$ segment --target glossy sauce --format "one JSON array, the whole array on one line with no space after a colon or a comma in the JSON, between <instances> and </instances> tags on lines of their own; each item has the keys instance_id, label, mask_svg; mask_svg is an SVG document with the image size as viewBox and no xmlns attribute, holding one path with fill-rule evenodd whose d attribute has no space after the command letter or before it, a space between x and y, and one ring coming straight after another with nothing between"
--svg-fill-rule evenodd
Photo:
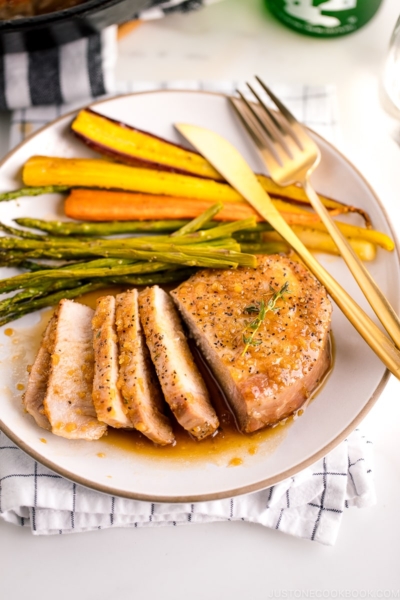
<instances>
[{"instance_id":1,"label":"glossy sauce","mask_svg":"<svg viewBox=\"0 0 400 600\"><path fill-rule=\"evenodd\" d=\"M163 447L157 446L140 433L136 431L126 430L108 429L108 435L102 438L102 442L122 449L126 451L160 460L166 459L181 460L206 460L212 462L218 462L223 461L228 467L237 467L245 463L245 458L259 454L265 455L272 453L286 436L289 428L297 418L303 414L306 407L320 390L331 372L330 368L317 388L298 412L275 426L258 431L252 434L242 434L238 429L234 417L218 384L193 341L189 339L189 343L197 365L204 379L210 394L211 401L217 413L220 423L220 427L216 434L201 441L194 440L176 421L167 407L166 413L170 416L177 444ZM95 309L97 298L104 295L115 295L127 289L114 287L87 294L76 300Z\"/></svg>"},{"instance_id":2,"label":"glossy sauce","mask_svg":"<svg viewBox=\"0 0 400 600\"><path fill-rule=\"evenodd\" d=\"M318 387L297 413L274 427L261 430L252 434L242 434L238 429L233 415L218 384L197 349L194 343L189 340L198 367L203 376L210 393L211 400L220 420L220 427L216 435L199 442L191 438L189 434L182 429L173 417L172 420L176 442L174 446L161 447L154 444L137 431L109 429L108 434L101 439L102 444L119 448L125 452L142 456L160 461L207 461L230 467L239 467L256 455L264 456L272 453L285 438L292 423L303 414L307 406L316 396L329 376L333 363ZM41 313L39 322L33 326L12 330L13 341L17 343L16 353L9 356L14 380L22 392L22 387L27 381L29 371L39 348L44 330L55 309L50 309ZM95 309L97 297L110 294L115 295L127 289L126 287L112 287L82 296L76 300ZM334 356L334 344L331 336L331 357ZM107 453L102 452L97 454L100 459L105 457ZM93 446L95 454L98 448L94 442ZM46 443L45 438L41 438L42 443ZM167 288L173 289L173 284Z\"/></svg>"}]
</instances>

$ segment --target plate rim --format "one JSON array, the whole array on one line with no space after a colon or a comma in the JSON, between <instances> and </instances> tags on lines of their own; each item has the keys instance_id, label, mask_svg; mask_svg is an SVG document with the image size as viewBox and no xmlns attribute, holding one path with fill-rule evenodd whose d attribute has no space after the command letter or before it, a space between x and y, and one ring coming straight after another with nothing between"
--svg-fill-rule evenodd
<instances>
[{"instance_id":1,"label":"plate rim","mask_svg":"<svg viewBox=\"0 0 400 600\"><path fill-rule=\"evenodd\" d=\"M40 454L32 448L6 425L0 417L0 430L23 451L36 461L58 474L73 482L101 493L134 500L167 503L188 503L219 500L255 492L268 488L286 479L295 475L329 453L355 429L373 407L386 386L391 373L386 369L372 394L362 409L344 430L322 448L303 461L276 475L251 484L220 492L177 496L143 494L121 490L101 483L97 483L75 474ZM121 98L127 98L147 94L173 93L211 95L220 97L229 98L228 94L213 91L176 89L167 89L147 90L122 94L85 104L62 115L42 126L24 139L0 160L0 169L15 153L32 139L65 118L71 117L84 108L95 106ZM386 210L379 197L371 185L364 176L347 157L330 142L308 127L314 136L322 140L343 160L348 164L367 187L377 203L384 216L388 227L395 243L394 251L400 262L400 251L396 234Z\"/></svg>"}]
</instances>

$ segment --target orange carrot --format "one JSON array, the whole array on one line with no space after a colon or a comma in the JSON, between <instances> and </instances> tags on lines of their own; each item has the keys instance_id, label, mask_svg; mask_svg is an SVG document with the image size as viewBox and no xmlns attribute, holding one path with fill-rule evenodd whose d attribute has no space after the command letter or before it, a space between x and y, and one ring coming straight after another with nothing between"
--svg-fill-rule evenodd
<instances>
[{"instance_id":1,"label":"orange carrot","mask_svg":"<svg viewBox=\"0 0 400 600\"><path fill-rule=\"evenodd\" d=\"M121 221L138 220L191 219L197 217L215 203L205 200L194 200L185 198L137 193L84 189L73 189L65 202L65 213L68 217L80 220L93 221L112 221L117 220ZM221 221L233 221L239 219L244 219L256 215L254 209L243 202L224 203L224 208L214 217Z\"/></svg>"},{"instance_id":2,"label":"orange carrot","mask_svg":"<svg viewBox=\"0 0 400 600\"><path fill-rule=\"evenodd\" d=\"M107 221L182 219L193 219L213 205L211 201L159 195L104 190L84 189L79 188L72 190L65 203L65 212L68 217L80 220L95 221ZM283 201L272 199L273 202L289 224L297 224L312 225L320 221L318 215ZM243 219L255 216L259 222L264 220L251 206L244 202L224 202L224 207L214 218L219 221L231 221Z\"/></svg>"},{"instance_id":3,"label":"orange carrot","mask_svg":"<svg viewBox=\"0 0 400 600\"><path fill-rule=\"evenodd\" d=\"M169 196L127 192L78 188L72 190L65 203L65 215L71 218L87 221L123 221L169 220L192 219L198 216L213 205L212 201ZM324 232L325 227L317 215L299 207L277 199L272 199L274 204L288 224L312 228ZM371 229L366 229L342 222L336 221L339 228L347 237L361 239L377 244L389 251L394 249L394 242L384 233ZM258 222L264 221L251 206L244 202L224 202L223 208L214 218L220 221L231 221L255 217Z\"/></svg>"}]
</instances>

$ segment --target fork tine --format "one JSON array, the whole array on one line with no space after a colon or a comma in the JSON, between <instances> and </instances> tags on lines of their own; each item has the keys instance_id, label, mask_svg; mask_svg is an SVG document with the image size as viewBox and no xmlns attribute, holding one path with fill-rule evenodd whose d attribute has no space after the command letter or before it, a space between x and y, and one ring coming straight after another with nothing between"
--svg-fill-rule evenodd
<instances>
[{"instance_id":1,"label":"fork tine","mask_svg":"<svg viewBox=\"0 0 400 600\"><path fill-rule=\"evenodd\" d=\"M264 157L266 162L273 168L278 168L282 165L277 161L280 161L280 157L276 155L274 148L268 138L266 145L265 136L261 137L259 124L255 119L253 115L249 110L246 105L241 104L235 97L229 97L230 103L239 117L245 128L261 153ZM243 114L246 112L246 116Z\"/></svg>"},{"instance_id":2,"label":"fork tine","mask_svg":"<svg viewBox=\"0 0 400 600\"><path fill-rule=\"evenodd\" d=\"M256 133L256 129L249 125L249 121L244 117L243 112L243 107L239 108L237 103L237 99L232 97L228 97L229 102L234 109L237 114L251 137L259 148L260 140ZM254 122L253 125L254 127Z\"/></svg>"},{"instance_id":3,"label":"fork tine","mask_svg":"<svg viewBox=\"0 0 400 600\"><path fill-rule=\"evenodd\" d=\"M239 102L235 107L241 114L242 120L246 123L246 127L253 130L253 134L258 137L257 142L259 149L262 153L264 149L269 149L269 155L275 157L275 164L282 166L287 158L284 149L276 141L270 132L265 128L255 110L254 106L238 91L242 101L239 105Z\"/></svg>"},{"instance_id":4,"label":"fork tine","mask_svg":"<svg viewBox=\"0 0 400 600\"><path fill-rule=\"evenodd\" d=\"M283 129L282 124L278 121L273 113L260 97L256 90L247 82L245 83L256 98L265 111L269 116L275 125L282 134L285 134L285 130Z\"/></svg>"},{"instance_id":5,"label":"fork tine","mask_svg":"<svg viewBox=\"0 0 400 600\"><path fill-rule=\"evenodd\" d=\"M313 143L305 127L299 122L279 99L258 76L254 76L261 86L275 103L278 109L278 113L283 122L282 124L286 131L300 148L302 151L304 148L304 144L308 144ZM267 108L263 102L257 97L260 103L265 108Z\"/></svg>"},{"instance_id":6,"label":"fork tine","mask_svg":"<svg viewBox=\"0 0 400 600\"><path fill-rule=\"evenodd\" d=\"M273 112L265 103L255 89L247 82L247 85L257 100L261 109L267 114L263 116L266 121L268 115L284 137L287 133L291 137L300 150L303 150L303 146L299 138L290 123L283 119L283 124L276 118Z\"/></svg>"},{"instance_id":7,"label":"fork tine","mask_svg":"<svg viewBox=\"0 0 400 600\"><path fill-rule=\"evenodd\" d=\"M255 78L264 90L275 104L283 115L284 115L289 123L294 124L298 124L297 120L281 101L275 95L263 81L256 75Z\"/></svg>"},{"instance_id":8,"label":"fork tine","mask_svg":"<svg viewBox=\"0 0 400 600\"><path fill-rule=\"evenodd\" d=\"M240 97L243 103L247 108L247 109L252 115L252 123L257 122L257 130L259 131L259 135L261 135L260 129L266 134L270 142L275 143L277 141L274 136L272 131L268 131L262 123L253 106L238 88L236 91Z\"/></svg>"},{"instance_id":9,"label":"fork tine","mask_svg":"<svg viewBox=\"0 0 400 600\"><path fill-rule=\"evenodd\" d=\"M279 155L281 150L290 158L293 158L292 154L283 136L279 130L274 124L272 120L269 118L268 114L264 116L267 126L260 117L258 113L252 103L248 101L242 93L238 90L236 90L245 104L254 116L259 124L263 132L265 137L267 136L269 140L271 140L274 145L275 150ZM282 147L280 148L277 147L277 144ZM283 155L282 160L286 159Z\"/></svg>"}]
</instances>

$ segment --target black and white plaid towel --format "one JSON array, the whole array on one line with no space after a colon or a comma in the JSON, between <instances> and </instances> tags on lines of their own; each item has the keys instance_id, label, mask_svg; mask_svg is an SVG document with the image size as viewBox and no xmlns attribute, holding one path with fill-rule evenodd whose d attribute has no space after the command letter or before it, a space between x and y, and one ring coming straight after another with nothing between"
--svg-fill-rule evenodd
<instances>
[{"instance_id":1,"label":"black and white plaid towel","mask_svg":"<svg viewBox=\"0 0 400 600\"><path fill-rule=\"evenodd\" d=\"M375 502L375 498L371 466L370 443L357 429L332 452L309 468L294 477L263 491L244 496L222 500L192 504L165 504L128 500L95 492L73 483L50 471L26 455L0 432L0 515L5 521L30 528L34 534L61 534L115 527L136 527L206 523L220 521L246 521L258 524L296 536L328 545L334 545L337 537L343 512L346 508L372 506Z\"/></svg>"},{"instance_id":2,"label":"black and white plaid towel","mask_svg":"<svg viewBox=\"0 0 400 600\"><path fill-rule=\"evenodd\" d=\"M49 49L26 53L21 37L21 48L0 55L0 110L12 110L31 106L65 104L97 97L115 91L114 78L114 71L117 55L117 26L112 26L102 31L66 44L55 46ZM132 15L132 19L149 20L157 19L178 12L186 13L221 0L153 0L154 5L141 13Z\"/></svg>"},{"instance_id":3,"label":"black and white plaid towel","mask_svg":"<svg viewBox=\"0 0 400 600\"><path fill-rule=\"evenodd\" d=\"M62 478L31 459L0 433L0 516L11 523L31 528L34 534L56 534L85 531L110 527L136 527L204 523L216 521L237 520L250 521L299 537L330 545L336 540L344 510L349 507L371 506L376 502L370 455L371 443L357 429L330 454L294 477L266 490L249 495L220 501L192 504L159 504L121 499L91 491ZM333 142L338 142L335 89L331 86L297 86L274 86L275 91L299 119ZM62 105L50 107L34 107L14 112L12 123L11 140L12 146L56 116L74 107ZM232 93L241 83L223 82L174 81L162 84L128 83L119 85L119 92L128 92L162 88L211 90Z\"/></svg>"}]
</instances>

